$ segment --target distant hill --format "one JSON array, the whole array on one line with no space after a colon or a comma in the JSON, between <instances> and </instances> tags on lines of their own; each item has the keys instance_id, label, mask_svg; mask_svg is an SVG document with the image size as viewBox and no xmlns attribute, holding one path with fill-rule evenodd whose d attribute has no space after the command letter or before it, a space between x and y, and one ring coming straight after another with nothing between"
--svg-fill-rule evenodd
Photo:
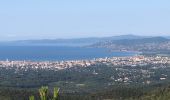
<instances>
[{"instance_id":1,"label":"distant hill","mask_svg":"<svg viewBox=\"0 0 170 100\"><path fill-rule=\"evenodd\" d=\"M142 44L149 43L161 43L169 41L170 40L162 37L150 37L152 38L147 38L133 39L127 39L115 40L109 41L109 43L112 42L111 43L119 45L127 45L125 46L132 45Z\"/></svg>"},{"instance_id":2,"label":"distant hill","mask_svg":"<svg viewBox=\"0 0 170 100\"><path fill-rule=\"evenodd\" d=\"M103 42L99 42L92 45L89 47L98 47L111 48L113 50L120 50L135 51L151 51L170 50L170 39L169 39L162 37L151 37L147 38L133 39L124 39L107 41Z\"/></svg>"},{"instance_id":3,"label":"distant hill","mask_svg":"<svg viewBox=\"0 0 170 100\"><path fill-rule=\"evenodd\" d=\"M25 45L32 46L82 46L91 45L99 42L110 41L115 40L130 39L138 39L145 38L144 36L128 35L120 35L120 36L104 37L100 38L94 37L86 38L70 39L50 39L34 40L21 40L17 41L3 42L0 43L1 47L3 45L10 45L17 46L15 45L22 46L27 46Z\"/></svg>"},{"instance_id":4,"label":"distant hill","mask_svg":"<svg viewBox=\"0 0 170 100\"><path fill-rule=\"evenodd\" d=\"M170 39L170 36L164 36L164 38Z\"/></svg>"}]
</instances>

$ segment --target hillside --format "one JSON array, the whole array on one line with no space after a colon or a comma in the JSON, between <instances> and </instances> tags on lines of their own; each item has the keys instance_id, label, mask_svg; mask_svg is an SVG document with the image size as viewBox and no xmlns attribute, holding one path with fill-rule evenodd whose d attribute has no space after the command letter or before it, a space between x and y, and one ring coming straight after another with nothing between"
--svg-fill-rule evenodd
<instances>
[{"instance_id":1,"label":"hillside","mask_svg":"<svg viewBox=\"0 0 170 100\"><path fill-rule=\"evenodd\" d=\"M110 48L112 50L118 50L122 51L120 50L135 51L146 51L144 52L149 51L163 51L170 50L170 40L166 38L162 37L151 37L149 38L133 39L128 39L114 40L102 42L97 43L90 46L91 47L99 47Z\"/></svg>"}]
</instances>

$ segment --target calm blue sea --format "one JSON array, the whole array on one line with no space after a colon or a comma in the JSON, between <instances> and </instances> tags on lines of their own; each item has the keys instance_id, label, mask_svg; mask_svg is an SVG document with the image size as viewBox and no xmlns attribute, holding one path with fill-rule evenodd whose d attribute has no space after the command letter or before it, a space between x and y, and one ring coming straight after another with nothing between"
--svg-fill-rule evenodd
<instances>
[{"instance_id":1,"label":"calm blue sea","mask_svg":"<svg viewBox=\"0 0 170 100\"><path fill-rule=\"evenodd\" d=\"M48 60L53 61L70 60L76 60L89 59L105 57L120 56L132 56L138 54L135 52L109 52L109 50L108 49L100 48L93 48L75 47L64 47L46 46L0 46L0 60L7 60L5 59L14 60L25 60L40 61L44 61Z\"/></svg>"}]
</instances>

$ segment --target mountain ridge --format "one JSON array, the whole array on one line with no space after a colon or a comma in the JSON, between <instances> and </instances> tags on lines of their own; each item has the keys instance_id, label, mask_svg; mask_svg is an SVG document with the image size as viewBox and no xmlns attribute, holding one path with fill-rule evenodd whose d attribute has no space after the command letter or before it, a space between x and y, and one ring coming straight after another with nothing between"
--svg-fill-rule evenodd
<instances>
[{"instance_id":1,"label":"mountain ridge","mask_svg":"<svg viewBox=\"0 0 170 100\"><path fill-rule=\"evenodd\" d=\"M150 37L150 38L134 39L128 39L116 40L101 42L99 42L90 46L91 47L107 48L110 48L112 50L120 50L135 51L165 51L170 50L170 39L169 39L162 37Z\"/></svg>"},{"instance_id":2,"label":"mountain ridge","mask_svg":"<svg viewBox=\"0 0 170 100\"><path fill-rule=\"evenodd\" d=\"M167 37L156 36L158 37L150 36L141 36L129 34L127 35L114 36L108 37L95 37L83 38L67 39L48 39L26 40L21 40L4 42L0 42L0 46L77 46L82 47L86 46L95 45L100 43L104 43L108 42L111 43L116 42L122 44L120 43L124 43L128 44L130 42L132 44L136 42L140 42L138 41L140 40L148 42L151 41L155 41L155 43L158 40L170 39Z\"/></svg>"},{"instance_id":3,"label":"mountain ridge","mask_svg":"<svg viewBox=\"0 0 170 100\"><path fill-rule=\"evenodd\" d=\"M12 41L4 42L0 42L0 45L12 45L17 46L15 45L22 46L33 46L31 45L36 46L49 46L47 45L52 46L83 46L90 45L100 42L108 41L109 40L113 40L128 39L139 39L147 37L148 36L142 36L132 35L130 34L128 35L113 36L109 37L95 37L83 38L67 39L41 39L37 40L39 39L35 40L22 40Z\"/></svg>"}]
</instances>

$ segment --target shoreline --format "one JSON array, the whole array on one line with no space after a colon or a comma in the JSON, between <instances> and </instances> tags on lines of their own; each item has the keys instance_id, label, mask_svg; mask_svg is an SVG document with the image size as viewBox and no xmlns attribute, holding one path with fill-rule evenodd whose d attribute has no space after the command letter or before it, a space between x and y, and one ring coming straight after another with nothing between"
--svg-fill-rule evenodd
<instances>
[{"instance_id":1,"label":"shoreline","mask_svg":"<svg viewBox=\"0 0 170 100\"><path fill-rule=\"evenodd\" d=\"M119 58L126 58L133 57L142 56L144 55L134 54L136 55L128 56L117 56L107 57L103 57L88 59L80 59L66 60L12 60L8 59L4 60L0 60L0 62L6 62L4 61L9 62L73 62L86 61L93 61L101 59L106 59Z\"/></svg>"}]
</instances>

